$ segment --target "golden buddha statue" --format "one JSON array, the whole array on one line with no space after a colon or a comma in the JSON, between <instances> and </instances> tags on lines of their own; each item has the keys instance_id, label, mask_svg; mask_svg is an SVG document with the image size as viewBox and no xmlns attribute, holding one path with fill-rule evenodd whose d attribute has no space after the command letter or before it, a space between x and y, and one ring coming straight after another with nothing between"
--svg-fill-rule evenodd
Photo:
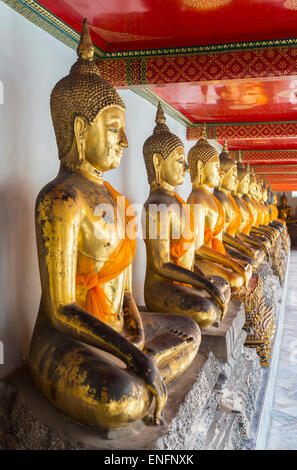
<instances>
[{"instance_id":1,"label":"golden buddha statue","mask_svg":"<svg viewBox=\"0 0 297 470\"><path fill-rule=\"evenodd\" d=\"M279 235L279 231L274 227L269 225L270 222L269 209L267 202L268 198L267 186L261 176L260 178L257 179L257 192L256 201L260 209L259 228L265 231L271 238L272 244L273 246L275 242Z\"/></svg>"},{"instance_id":2,"label":"golden buddha statue","mask_svg":"<svg viewBox=\"0 0 297 470\"><path fill-rule=\"evenodd\" d=\"M151 311L187 316L195 320L199 326L205 328L217 322L221 312L225 312L226 296L228 285L225 281L221 279L220 288L204 276L197 275L193 270L195 251L195 229L191 212L184 201L175 193L174 188L184 182L186 168L184 146L180 139L169 131L162 108L159 102L156 119L156 125L152 134L145 142L143 146L143 153L150 189L149 195L144 205L145 225L145 236L147 259L147 263L144 293L146 306Z\"/></svg>"},{"instance_id":3,"label":"golden buddha statue","mask_svg":"<svg viewBox=\"0 0 297 470\"><path fill-rule=\"evenodd\" d=\"M128 234L128 224L133 221L130 203L102 178L103 173L117 167L120 163L123 150L128 144L125 132L125 105L114 88L101 77L93 59L94 51L86 21L85 20L78 50L78 60L72 67L69 74L56 84L51 95L51 111L60 160L58 176L41 190L36 200L36 232L42 293L39 311L30 347L29 364L34 381L38 389L55 407L77 422L106 430L125 427L142 418L147 413L154 398L153 421L158 424L166 400L166 385L179 376L189 365L197 353L200 342L200 332L195 322L188 318L139 312L132 295L131 263L134 257L136 243L133 230Z\"/></svg>"},{"instance_id":4,"label":"golden buddha statue","mask_svg":"<svg viewBox=\"0 0 297 470\"><path fill-rule=\"evenodd\" d=\"M253 265L256 269L259 263L259 251L255 248L242 241L237 239L235 235L236 235L241 224L241 213L233 197L232 193L237 187L237 167L236 162L229 156L226 141L219 157L220 161L221 175L219 184L214 190L214 195L220 202L225 214L225 226L223 232L223 240L226 251L233 259L245 266L249 267L251 273Z\"/></svg>"},{"instance_id":5,"label":"golden buddha statue","mask_svg":"<svg viewBox=\"0 0 297 470\"><path fill-rule=\"evenodd\" d=\"M254 221L253 214L247 202L243 198L243 196L248 194L250 180L249 167L248 163L245 167L242 160L241 153L240 150L237 161L237 184L236 189L234 192L234 199L240 211L241 217L241 222L237 229L236 234L236 238L240 241L245 242L259 250L257 260L260 264L264 259L264 253L269 254L265 245L250 236L250 232Z\"/></svg>"},{"instance_id":6,"label":"golden buddha statue","mask_svg":"<svg viewBox=\"0 0 297 470\"><path fill-rule=\"evenodd\" d=\"M267 202L269 207L270 213L270 225L277 227L281 232L282 233L285 227L285 222L278 217L277 200L277 196L272 190L270 185L268 185L268 200Z\"/></svg>"},{"instance_id":7,"label":"golden buddha statue","mask_svg":"<svg viewBox=\"0 0 297 470\"><path fill-rule=\"evenodd\" d=\"M296 219L293 219L293 216L292 207L287 205L287 198L284 192L283 195L281 197L281 206L280 204L277 208L278 210L279 218L287 223L296 223L297 221Z\"/></svg>"},{"instance_id":8,"label":"golden buddha statue","mask_svg":"<svg viewBox=\"0 0 297 470\"><path fill-rule=\"evenodd\" d=\"M202 244L196 246L195 265L195 269L205 275L215 275L220 276L229 282L232 291L236 290L247 284L251 274L243 267L233 260L228 256L222 243L222 232L225 222L225 217L224 212L220 203L212 193L212 189L219 183L220 162L218 153L208 142L206 138L206 129L204 127L200 138L190 150L188 154L188 160L192 184L192 190L188 198L192 213L194 213L196 204L202 206L204 213L204 239Z\"/></svg>"},{"instance_id":9,"label":"golden buddha statue","mask_svg":"<svg viewBox=\"0 0 297 470\"><path fill-rule=\"evenodd\" d=\"M278 228L281 234L282 240L282 247L285 251L287 253L290 247L290 234L289 236L287 225L285 221L279 218L278 210L277 205L278 201L277 200L277 195L272 192L271 187L268 192L270 196L269 197L269 206L271 210L271 218L270 225L274 226ZM294 232L294 227L293 230Z\"/></svg>"},{"instance_id":10,"label":"golden buddha statue","mask_svg":"<svg viewBox=\"0 0 297 470\"><path fill-rule=\"evenodd\" d=\"M250 233L251 236L265 245L267 251L270 250L273 242L273 238L270 232L262 225L263 217L262 210L260 205L258 201L259 193L259 189L257 180L253 167L250 170L250 181L248 194L244 194L243 198L247 203L250 209L251 213L253 217L253 224Z\"/></svg>"}]
</instances>

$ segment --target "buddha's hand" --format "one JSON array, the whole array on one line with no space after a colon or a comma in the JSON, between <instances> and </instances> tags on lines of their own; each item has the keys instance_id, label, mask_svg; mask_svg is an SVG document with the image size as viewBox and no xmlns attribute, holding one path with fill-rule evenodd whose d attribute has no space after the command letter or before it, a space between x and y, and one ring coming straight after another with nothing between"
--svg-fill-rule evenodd
<instances>
[{"instance_id":1,"label":"buddha's hand","mask_svg":"<svg viewBox=\"0 0 297 470\"><path fill-rule=\"evenodd\" d=\"M142 357L138 368L138 373L140 377L145 381L146 386L155 398L154 422L157 426L159 424L162 412L167 400L167 390L160 372L154 360L146 355L142 353Z\"/></svg>"}]
</instances>

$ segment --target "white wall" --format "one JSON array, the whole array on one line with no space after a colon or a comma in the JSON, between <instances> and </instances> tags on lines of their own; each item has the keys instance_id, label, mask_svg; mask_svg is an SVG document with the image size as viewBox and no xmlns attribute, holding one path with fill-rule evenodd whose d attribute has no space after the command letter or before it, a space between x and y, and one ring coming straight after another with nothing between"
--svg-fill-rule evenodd
<instances>
[{"instance_id":1,"label":"white wall","mask_svg":"<svg viewBox=\"0 0 297 470\"><path fill-rule=\"evenodd\" d=\"M21 363L21 358L26 356L34 323L36 318L40 296L40 286L35 241L34 224L34 201L41 187L55 176L59 167L55 139L50 117L49 100L50 92L57 81L68 73L69 69L76 59L75 52L28 21L4 4L0 2L0 78L4 86L4 104L0 104L0 149L1 155L0 190L0 339L4 344L4 365L0 365L0 378L9 373ZM126 90L120 92L127 107L127 135L129 144L119 168L106 174L106 179L133 203L142 203L147 199L149 188L142 153L142 147L145 140L152 132L155 122L156 108L130 91ZM136 301L143 305L143 288L145 268L145 253L144 242L140 240L137 247L137 255L133 266L134 274L133 288ZM186 144L186 150L192 146L194 142L185 142L186 128L168 116L167 123L172 132L178 135ZM182 197L186 198L190 190L190 180L187 174L187 181L179 191Z\"/></svg>"}]
</instances>

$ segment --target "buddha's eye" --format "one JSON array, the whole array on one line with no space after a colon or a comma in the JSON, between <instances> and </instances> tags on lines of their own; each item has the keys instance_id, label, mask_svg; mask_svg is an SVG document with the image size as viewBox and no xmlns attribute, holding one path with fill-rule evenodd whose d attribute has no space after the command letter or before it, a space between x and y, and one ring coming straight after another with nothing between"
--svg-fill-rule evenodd
<instances>
[{"instance_id":1,"label":"buddha's eye","mask_svg":"<svg viewBox=\"0 0 297 470\"><path fill-rule=\"evenodd\" d=\"M119 131L119 129L115 128L109 128L110 131L114 133L118 133Z\"/></svg>"}]
</instances>

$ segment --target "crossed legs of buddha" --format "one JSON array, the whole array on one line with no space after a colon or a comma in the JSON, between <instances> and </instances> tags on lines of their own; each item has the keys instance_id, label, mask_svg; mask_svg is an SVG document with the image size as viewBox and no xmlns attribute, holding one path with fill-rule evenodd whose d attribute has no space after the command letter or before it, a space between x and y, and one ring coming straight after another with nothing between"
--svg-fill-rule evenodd
<instances>
[{"instance_id":1,"label":"crossed legs of buddha","mask_svg":"<svg viewBox=\"0 0 297 470\"><path fill-rule=\"evenodd\" d=\"M146 282L144 292L145 302L148 310L159 313L179 315L193 319L201 328L205 328L213 324L220 319L220 310L216 303L208 297L209 295L190 286L172 283L171 281L161 280L150 283Z\"/></svg>"},{"instance_id":2,"label":"crossed legs of buddha","mask_svg":"<svg viewBox=\"0 0 297 470\"><path fill-rule=\"evenodd\" d=\"M132 372L128 370L125 363L107 352L91 347L64 334L55 329L45 318L37 322L32 340L29 360L32 376L39 391L57 408L66 415L79 423L104 429L122 428L142 418L148 411L152 402L152 396L142 380ZM144 332L149 336L144 351L154 357L165 383L169 384L187 369L197 353L200 343L200 331L197 325L191 319L162 315L143 313Z\"/></svg>"}]
</instances>

